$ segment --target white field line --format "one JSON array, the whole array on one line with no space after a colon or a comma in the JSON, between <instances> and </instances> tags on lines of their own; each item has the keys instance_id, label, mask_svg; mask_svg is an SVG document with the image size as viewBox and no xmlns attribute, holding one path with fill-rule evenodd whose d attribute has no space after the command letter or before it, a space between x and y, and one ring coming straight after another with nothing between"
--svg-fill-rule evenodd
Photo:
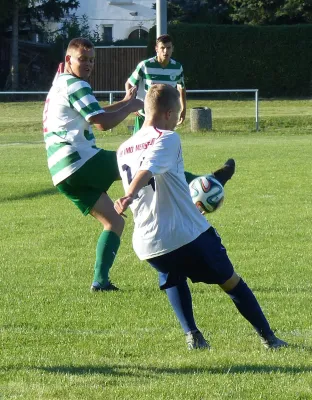
<instances>
[{"instance_id":1,"label":"white field line","mask_svg":"<svg viewBox=\"0 0 312 400\"><path fill-rule=\"evenodd\" d=\"M0 147L18 146L29 145L33 145L44 144L44 141L42 140L43 141L26 142L16 142L4 143L0 143Z\"/></svg>"}]
</instances>

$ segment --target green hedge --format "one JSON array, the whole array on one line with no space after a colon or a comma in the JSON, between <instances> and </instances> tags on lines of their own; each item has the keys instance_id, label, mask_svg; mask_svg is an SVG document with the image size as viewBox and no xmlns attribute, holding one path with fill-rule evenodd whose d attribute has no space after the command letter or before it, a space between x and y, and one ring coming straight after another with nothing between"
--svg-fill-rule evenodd
<instances>
[{"instance_id":1,"label":"green hedge","mask_svg":"<svg viewBox=\"0 0 312 400\"><path fill-rule=\"evenodd\" d=\"M187 89L207 89L258 88L262 97L308 97L311 91L312 51L312 25L271 26L212 25L192 24L168 25L168 33L172 36L174 45L174 53L173 58L182 63L185 73ZM154 54L156 27L150 29L148 46L149 54Z\"/></svg>"}]
</instances>

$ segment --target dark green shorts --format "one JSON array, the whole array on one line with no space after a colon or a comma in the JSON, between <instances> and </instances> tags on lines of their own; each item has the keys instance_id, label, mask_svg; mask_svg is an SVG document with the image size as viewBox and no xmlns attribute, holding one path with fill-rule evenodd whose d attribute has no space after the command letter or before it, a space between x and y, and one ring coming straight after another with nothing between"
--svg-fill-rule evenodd
<instances>
[{"instance_id":1,"label":"dark green shorts","mask_svg":"<svg viewBox=\"0 0 312 400\"><path fill-rule=\"evenodd\" d=\"M72 201L81 211L85 216L89 213L103 192L107 192L113 182L120 179L115 151L109 151L101 149L98 153L86 162L83 166L62 182L56 185L57 189Z\"/></svg>"}]
</instances>

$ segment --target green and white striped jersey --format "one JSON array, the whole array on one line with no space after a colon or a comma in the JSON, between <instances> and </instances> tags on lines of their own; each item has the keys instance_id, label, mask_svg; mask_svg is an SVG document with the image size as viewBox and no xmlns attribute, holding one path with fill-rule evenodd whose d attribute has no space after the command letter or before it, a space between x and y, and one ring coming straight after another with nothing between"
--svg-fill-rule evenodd
<instances>
[{"instance_id":1,"label":"green and white striped jersey","mask_svg":"<svg viewBox=\"0 0 312 400\"><path fill-rule=\"evenodd\" d=\"M182 65L178 62L172 59L171 58L168 64L164 69L161 65L157 60L157 56L143 61L138 64L135 70L128 79L128 82L133 86L138 86L137 98L138 98L144 101L147 92L150 87L154 84L168 84L174 87L178 85L182 88L185 87L183 70Z\"/></svg>"},{"instance_id":2,"label":"green and white striped jersey","mask_svg":"<svg viewBox=\"0 0 312 400\"><path fill-rule=\"evenodd\" d=\"M83 165L101 149L96 148L95 140L89 120L91 116L104 112L93 94L91 87L87 82L69 74L61 74L55 81L48 94L45 104L43 115L43 128L48 160L48 165L54 185L56 185L71 175Z\"/></svg>"}]
</instances>

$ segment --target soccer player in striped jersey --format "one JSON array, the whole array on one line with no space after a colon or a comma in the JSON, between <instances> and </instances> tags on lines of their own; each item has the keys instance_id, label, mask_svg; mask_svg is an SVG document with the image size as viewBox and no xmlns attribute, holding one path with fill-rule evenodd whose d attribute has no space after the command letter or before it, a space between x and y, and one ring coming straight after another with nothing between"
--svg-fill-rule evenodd
<instances>
[{"instance_id":1,"label":"soccer player in striped jersey","mask_svg":"<svg viewBox=\"0 0 312 400\"><path fill-rule=\"evenodd\" d=\"M137 87L137 98L144 100L146 94L151 85L163 83L164 84L168 84L178 89L180 94L181 109L179 118L178 125L184 122L186 115L186 92L182 65L171 58L173 50L173 45L171 37L166 34L157 38L155 48L156 56L140 62L125 84L126 91L127 91L134 87ZM142 109L136 113L135 123L133 133L136 133L142 126L144 122L144 110Z\"/></svg>"},{"instance_id":2,"label":"soccer player in striped jersey","mask_svg":"<svg viewBox=\"0 0 312 400\"><path fill-rule=\"evenodd\" d=\"M288 344L275 336L254 295L242 278L237 275L218 234L193 203L185 177L180 137L174 130L180 115L179 92L171 86L159 84L150 88L145 99L146 119L141 130L121 145L117 152L118 166L126 195L115 202L115 209L121 216L130 205L134 219L133 248L140 259L145 260L158 271L160 288L166 291L169 300L186 336L188 349L209 348L209 345L195 323L192 306L192 298L187 282L187 277L195 283L218 284L231 299L243 317L254 327L265 347L273 349L287 346Z\"/></svg>"},{"instance_id":3,"label":"soccer player in striped jersey","mask_svg":"<svg viewBox=\"0 0 312 400\"><path fill-rule=\"evenodd\" d=\"M124 220L115 212L113 203L107 194L108 190L112 183L120 178L116 158L116 152L97 148L91 125L101 130L107 130L114 127L122 121L131 113L142 108L142 101L134 98L136 89L128 92L123 100L103 109L94 96L91 87L87 81L94 67L95 52L93 44L89 40L82 38L76 38L69 43L66 54L64 73L60 70L55 79L46 99L43 115L43 127L49 167L53 182L57 189L71 200L81 211L85 215L90 214L102 224L103 228L97 243L93 282L91 286L92 291L118 290L109 280L109 272L119 247L120 239L124 226Z\"/></svg>"}]
</instances>

